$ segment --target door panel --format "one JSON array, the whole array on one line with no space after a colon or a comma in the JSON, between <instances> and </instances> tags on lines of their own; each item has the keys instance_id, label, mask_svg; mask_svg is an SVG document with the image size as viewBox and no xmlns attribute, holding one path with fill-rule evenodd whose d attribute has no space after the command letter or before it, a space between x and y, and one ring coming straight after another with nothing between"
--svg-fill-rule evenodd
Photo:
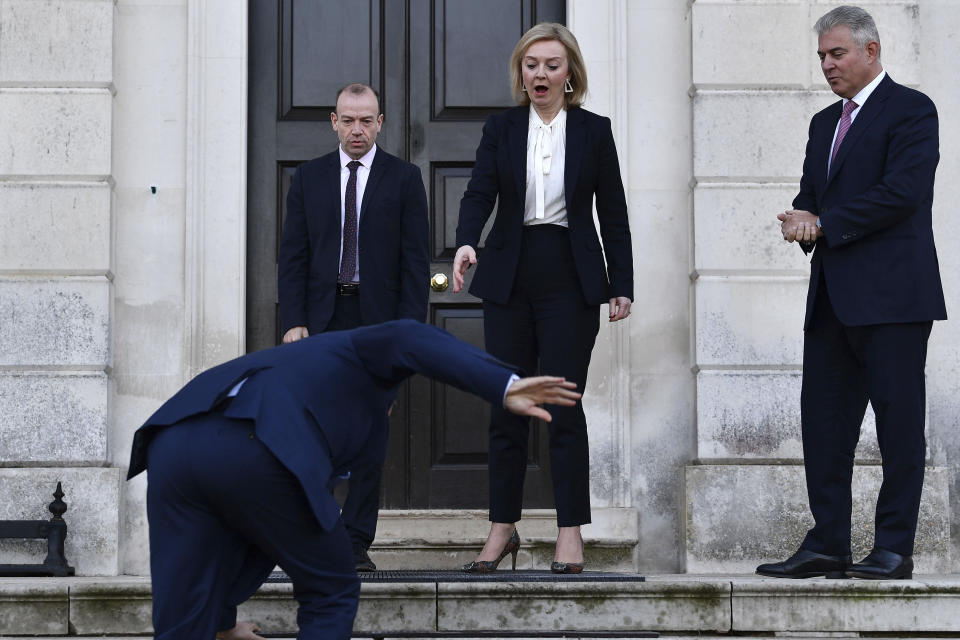
<instances>
[{"instance_id":1,"label":"door panel","mask_svg":"<svg viewBox=\"0 0 960 640\"><path fill-rule=\"evenodd\" d=\"M369 0L347 3L336 0L255 0L250 3L250 93L247 303L248 351L272 346L279 341L276 278L277 251L290 179L298 164L336 149L337 139L328 122L337 89L351 81L367 82L380 93L384 124L376 142L380 147L420 166L429 202L432 272L451 276L459 202L468 181L485 117L511 106L506 62L521 33L538 21L564 21L564 0ZM393 508L463 508L487 506L486 450L490 406L477 398L418 376L403 387L391 418L391 433L385 470L383 506ZM479 300L465 293L453 295L451 290L430 293L429 321L474 345L483 346L482 310ZM526 507L551 507L544 424L533 424L525 496Z\"/></svg>"}]
</instances>

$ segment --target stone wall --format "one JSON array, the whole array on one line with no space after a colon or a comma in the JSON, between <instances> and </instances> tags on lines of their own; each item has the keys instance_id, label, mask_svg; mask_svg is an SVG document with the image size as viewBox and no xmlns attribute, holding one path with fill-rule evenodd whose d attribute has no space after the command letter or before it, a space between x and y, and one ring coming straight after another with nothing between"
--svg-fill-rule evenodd
<instances>
[{"instance_id":1,"label":"stone wall","mask_svg":"<svg viewBox=\"0 0 960 640\"><path fill-rule=\"evenodd\" d=\"M811 25L839 2L787 0L780 2L739 2L731 0L697 0L692 4L693 180L695 362L697 373L697 461L703 465L686 469L685 549L687 571L741 571L793 551L811 524L803 482L799 416L799 391L808 260L798 248L781 241L775 214L789 208L799 181L810 116L838 99L825 84L816 54L817 39ZM948 150L956 127L946 105L957 100L956 84L946 79L926 49L937 48L939 60L958 51L942 30L938 37L928 31L944 23L956 27L958 5L910 0L860 1L874 17L880 30L883 66L896 81L928 91L941 108L941 148ZM929 455L917 548L917 571L948 571L956 565L951 562L949 487L956 485L957 465L946 455L958 447L953 425L958 407L943 371L956 369L956 353L949 340L950 323L938 323L931 338L929 364ZM867 415L857 456L859 467L855 476L854 556L873 546L872 516L880 474L873 415ZM951 269L954 240L940 220L955 187L937 189L934 217L948 302L956 299ZM957 183L957 163L941 163L938 185Z\"/></svg>"},{"instance_id":2,"label":"stone wall","mask_svg":"<svg viewBox=\"0 0 960 640\"><path fill-rule=\"evenodd\" d=\"M148 573L143 478L122 482L132 431L194 372L243 352L246 147L246 3L229 0L0 0L0 518L42 518L57 480L63 481L69 509L68 556L80 574ZM818 0L568 0L568 22L581 43L591 79L587 107L612 118L627 193L634 240L637 301L630 321L603 327L594 356L586 399L592 446L592 494L596 507L635 508L640 527L635 567L644 572L749 570L758 559L791 550L807 525L800 466L798 389L807 262L799 250L780 241L775 214L788 207L797 188L809 116L834 100L819 72L812 23L837 2ZM942 154L933 213L949 310L960 297L957 240L949 233L950 203L960 200L960 161L951 146L960 136L960 95L951 63L960 48L960 6L952 0L863 0L880 26L884 65L895 79L928 92L940 108ZM954 389L960 363L960 324L937 323L928 357L929 465L923 526L922 570L960 569L960 403ZM870 415L858 455L858 514L869 514L878 454ZM26 561L38 553L34 544L1 542L0 555Z\"/></svg>"},{"instance_id":3,"label":"stone wall","mask_svg":"<svg viewBox=\"0 0 960 640\"><path fill-rule=\"evenodd\" d=\"M41 2L29 0L1 0L0 5L0 468L0 519L49 519L48 505L57 482L62 481L70 529L66 545L67 558L80 574L116 574L119 554L119 470L108 465L111 418L112 316L113 303L112 200L113 29L116 11L112 0ZM36 542L1 541L0 552L6 562L42 562L46 551Z\"/></svg>"}]
</instances>

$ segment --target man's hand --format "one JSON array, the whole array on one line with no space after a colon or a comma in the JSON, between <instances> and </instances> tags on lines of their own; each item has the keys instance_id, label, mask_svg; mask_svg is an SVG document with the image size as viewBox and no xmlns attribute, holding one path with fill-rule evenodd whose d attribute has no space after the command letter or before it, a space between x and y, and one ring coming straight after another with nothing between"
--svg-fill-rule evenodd
<instances>
[{"instance_id":1,"label":"man's hand","mask_svg":"<svg viewBox=\"0 0 960 640\"><path fill-rule=\"evenodd\" d=\"M543 404L551 404L563 406L573 406L582 395L574 390L577 384L566 381L563 377L540 376L517 379L512 383L507 391L504 403L504 407L515 414L536 417L548 422L553 419L548 412L536 405Z\"/></svg>"},{"instance_id":2,"label":"man's hand","mask_svg":"<svg viewBox=\"0 0 960 640\"><path fill-rule=\"evenodd\" d=\"M309 336L308 331L306 327L302 326L296 326L288 330L284 335L282 341L284 344L294 342Z\"/></svg>"},{"instance_id":3,"label":"man's hand","mask_svg":"<svg viewBox=\"0 0 960 640\"><path fill-rule=\"evenodd\" d=\"M609 301L609 321L614 322L625 318L630 315L631 302L629 298L622 296L618 297L612 298Z\"/></svg>"},{"instance_id":4,"label":"man's hand","mask_svg":"<svg viewBox=\"0 0 960 640\"><path fill-rule=\"evenodd\" d=\"M235 626L228 630L218 632L216 635L216 640L266 640L255 632L261 631L259 626L254 623L246 622L238 622Z\"/></svg>"},{"instance_id":5,"label":"man's hand","mask_svg":"<svg viewBox=\"0 0 960 640\"><path fill-rule=\"evenodd\" d=\"M781 222L781 230L784 240L791 243L795 241L806 243L814 242L819 237L824 235L817 223L818 216L803 210L789 210L776 216Z\"/></svg>"},{"instance_id":6,"label":"man's hand","mask_svg":"<svg viewBox=\"0 0 960 640\"><path fill-rule=\"evenodd\" d=\"M468 269L477 262L477 258L475 250L468 245L463 245L457 250L453 264L454 293L461 291L464 285L465 275Z\"/></svg>"}]
</instances>

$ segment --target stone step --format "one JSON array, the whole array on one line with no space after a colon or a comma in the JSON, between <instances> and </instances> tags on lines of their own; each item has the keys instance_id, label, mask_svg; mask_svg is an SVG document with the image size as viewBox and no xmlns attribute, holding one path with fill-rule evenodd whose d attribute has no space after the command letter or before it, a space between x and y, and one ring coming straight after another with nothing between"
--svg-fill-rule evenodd
<instances>
[{"instance_id":1,"label":"stone step","mask_svg":"<svg viewBox=\"0 0 960 640\"><path fill-rule=\"evenodd\" d=\"M486 510L380 510L376 539L369 554L380 570L455 569L475 559L485 540L490 526ZM636 572L634 551L638 541L638 519L636 510L631 508L597 508L592 510L592 523L581 528L585 544L585 561L590 569L601 571ZM517 525L521 540L517 569L547 570L554 558L554 548L557 532L555 510L532 509L522 511L522 519ZM510 559L506 558L501 568L509 568Z\"/></svg>"},{"instance_id":2,"label":"stone step","mask_svg":"<svg viewBox=\"0 0 960 640\"><path fill-rule=\"evenodd\" d=\"M492 634L582 637L599 634L627 638L650 632L677 635L819 636L823 634L878 634L907 637L960 634L960 575L921 575L912 581L810 580L779 580L740 575L650 575L645 582L592 582L569 580L542 583L492 582L363 583L355 630L357 638L414 637L488 637ZM0 578L0 636L150 637L150 580L136 577L82 578ZM289 584L266 584L255 597L241 607L240 619L259 622L265 633L278 637L295 635L296 606Z\"/></svg>"}]
</instances>

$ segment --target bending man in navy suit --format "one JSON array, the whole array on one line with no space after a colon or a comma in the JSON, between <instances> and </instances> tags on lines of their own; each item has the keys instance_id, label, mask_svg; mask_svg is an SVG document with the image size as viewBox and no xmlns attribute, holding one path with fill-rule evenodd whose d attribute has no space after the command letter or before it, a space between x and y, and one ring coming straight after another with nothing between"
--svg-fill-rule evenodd
<instances>
[{"instance_id":1,"label":"bending man in navy suit","mask_svg":"<svg viewBox=\"0 0 960 640\"><path fill-rule=\"evenodd\" d=\"M925 396L924 373L927 344L933 321L946 318L931 218L935 171L939 160L937 111L928 96L894 82L881 68L879 36L872 17L861 8L844 6L828 12L816 24L822 69L831 89L843 99L815 115L811 122L799 194L791 210L779 215L784 238L813 253L806 311L801 408L805 469L810 507L815 522L795 555L783 562L761 565L756 571L763 575L797 578L816 576L886 579L912 577L913 549L923 482L926 448L924 433ZM876 506L874 548L864 560L851 564L851 484L855 449L868 399L874 407L884 478Z\"/></svg>"},{"instance_id":2,"label":"bending man in navy suit","mask_svg":"<svg viewBox=\"0 0 960 640\"><path fill-rule=\"evenodd\" d=\"M287 210L278 257L278 300L284 344L325 331L342 330L397 319L425 320L429 293L429 238L426 194L419 169L379 148L375 143L383 121L376 92L370 86L356 82L339 90L330 122L340 141L338 150L300 165L294 174L287 197ZM352 541L357 570L375 570L367 551L375 536L380 496L382 466L353 469L342 518Z\"/></svg>"},{"instance_id":3,"label":"bending man in navy suit","mask_svg":"<svg viewBox=\"0 0 960 640\"><path fill-rule=\"evenodd\" d=\"M147 501L150 535L154 631L158 640L213 638L216 631L235 628L236 606L251 596L278 563L291 578L298 606L299 639L349 639L358 604L359 584L352 559L351 545L331 489L356 466L384 461L387 439L387 412L401 383L416 372L476 394L517 414L551 420L539 403L572 406L579 397L574 384L555 377L516 378L514 368L430 325L402 320L349 331L328 333L243 356L200 374L165 404L135 433L128 479L149 468Z\"/></svg>"}]
</instances>

